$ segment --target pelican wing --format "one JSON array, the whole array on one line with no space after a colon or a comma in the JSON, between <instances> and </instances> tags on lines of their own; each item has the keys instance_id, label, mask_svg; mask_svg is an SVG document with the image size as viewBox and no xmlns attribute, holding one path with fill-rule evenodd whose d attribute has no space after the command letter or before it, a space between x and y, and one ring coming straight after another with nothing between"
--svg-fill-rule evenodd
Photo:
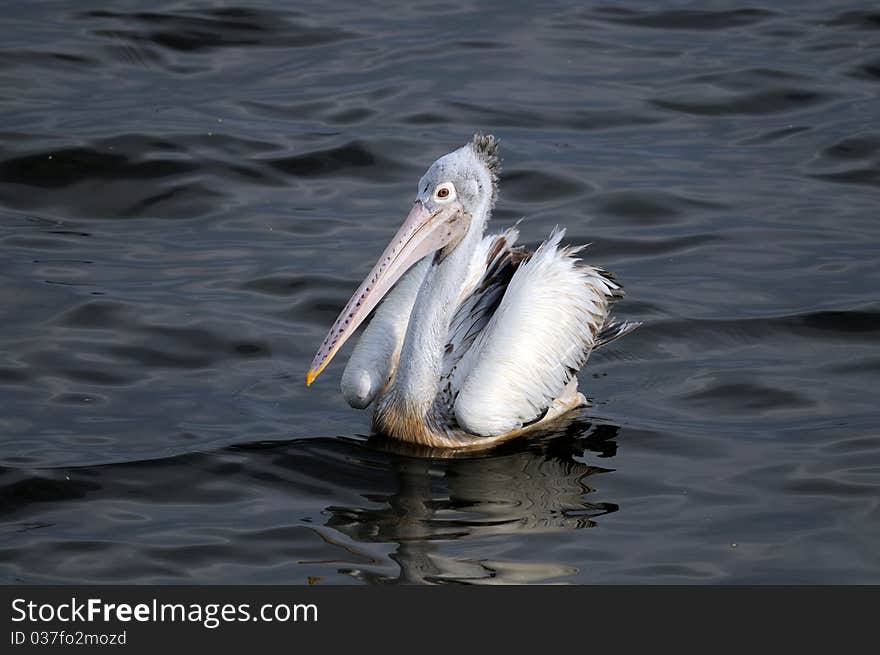
<instances>
[{"instance_id":1,"label":"pelican wing","mask_svg":"<svg viewBox=\"0 0 880 655\"><path fill-rule=\"evenodd\" d=\"M530 258L516 267L499 302L477 334L467 334L456 342L464 349L451 375L450 383L454 414L459 425L470 433L486 436L500 435L540 419L560 396L586 361L600 334L606 339L633 329L635 325L614 328L609 324L610 306L624 294L622 288L611 275L600 269L582 264L574 256L580 249L559 246L565 230L556 229ZM481 305L480 299L473 299L474 305ZM471 329L480 323L474 319ZM607 324L610 331L602 334Z\"/></svg>"},{"instance_id":2,"label":"pelican wing","mask_svg":"<svg viewBox=\"0 0 880 655\"><path fill-rule=\"evenodd\" d=\"M470 348L477 337L485 328L499 305L516 270L531 254L523 248L514 246L519 234L517 228L510 228L502 234L486 236L476 251L460 303L451 321L443 357L443 372L440 379L448 379L455 374L457 366L462 357Z\"/></svg>"}]
</instances>

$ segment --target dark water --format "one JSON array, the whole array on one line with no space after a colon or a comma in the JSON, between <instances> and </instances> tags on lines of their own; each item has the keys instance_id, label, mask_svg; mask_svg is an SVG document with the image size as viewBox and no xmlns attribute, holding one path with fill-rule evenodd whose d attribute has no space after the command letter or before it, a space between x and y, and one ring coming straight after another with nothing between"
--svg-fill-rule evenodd
<instances>
[{"instance_id":1,"label":"dark water","mask_svg":"<svg viewBox=\"0 0 880 655\"><path fill-rule=\"evenodd\" d=\"M880 438L877 388L880 383L880 14L875 3L506 3L208 3L84 2L10 2L0 16L4 36L0 64L0 578L4 582L285 582L880 583ZM567 429L459 460L432 459L367 440L368 414L348 409L337 388L345 355L308 391L301 379L327 327L402 219L425 167L480 128L502 137L506 166L493 225L500 230L524 215L523 238L534 245L560 222L573 242L592 242L586 258L617 273L630 293L617 312L645 326L594 357L580 387L593 402Z\"/></svg>"}]
</instances>

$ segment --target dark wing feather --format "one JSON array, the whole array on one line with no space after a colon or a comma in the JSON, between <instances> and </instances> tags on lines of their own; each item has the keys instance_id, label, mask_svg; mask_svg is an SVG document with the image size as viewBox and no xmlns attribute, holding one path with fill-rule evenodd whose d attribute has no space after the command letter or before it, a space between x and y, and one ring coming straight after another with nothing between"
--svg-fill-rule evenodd
<instances>
[{"instance_id":1,"label":"dark wing feather","mask_svg":"<svg viewBox=\"0 0 880 655\"><path fill-rule=\"evenodd\" d=\"M444 357L444 371L448 371L470 347L476 338L486 326L500 303L513 275L522 263L532 254L522 247L513 247L517 233L509 231L502 235L494 236L486 257L486 270L476 287L461 303L453 316L450 326Z\"/></svg>"},{"instance_id":2,"label":"dark wing feather","mask_svg":"<svg viewBox=\"0 0 880 655\"><path fill-rule=\"evenodd\" d=\"M452 318L444 351L441 380L441 403L452 403L452 380L458 363L487 325L497 309L514 274L521 264L529 259L532 253L523 247L513 246L519 234L514 227L502 234L485 237L491 240L485 253L485 271L473 290L462 300ZM443 393L450 397L443 398Z\"/></svg>"},{"instance_id":3,"label":"dark wing feather","mask_svg":"<svg viewBox=\"0 0 880 655\"><path fill-rule=\"evenodd\" d=\"M597 334L593 346L593 350L606 345L631 332L640 326L642 322L624 321L607 321L602 328Z\"/></svg>"},{"instance_id":4,"label":"dark wing feather","mask_svg":"<svg viewBox=\"0 0 880 655\"><path fill-rule=\"evenodd\" d=\"M614 321L610 315L595 336L593 350L606 345L631 332L643 324L641 322L627 321ZM623 287L617 279L615 275L601 268L594 267L595 272L607 281L611 290L608 296L609 307L624 297L625 293Z\"/></svg>"}]
</instances>

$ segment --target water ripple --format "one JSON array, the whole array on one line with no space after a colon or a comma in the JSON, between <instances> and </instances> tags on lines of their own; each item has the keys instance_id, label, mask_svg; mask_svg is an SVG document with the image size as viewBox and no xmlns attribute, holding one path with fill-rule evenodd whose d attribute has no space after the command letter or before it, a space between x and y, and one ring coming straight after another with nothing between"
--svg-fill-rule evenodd
<instances>
[{"instance_id":1,"label":"water ripple","mask_svg":"<svg viewBox=\"0 0 880 655\"><path fill-rule=\"evenodd\" d=\"M499 3L407 4L388 12L368 3L298 3L294 9L244 1L228 6L99 2L58 13L56 3L19 3L3 15L4 43L0 52L0 313L0 573L5 582L496 583L877 583L880 444L876 436L880 325L877 206L880 201L880 132L877 127L878 13L862 3L818 2L728 6L551 3L510 8ZM348 409L338 390L345 350L311 390L301 380L325 329L399 226L426 165L480 129L501 136L505 162L491 230L519 222L523 242L534 247L559 223L573 243L592 243L580 256L615 273L628 290L616 313L645 323L637 332L593 354L580 384L591 405L537 438L467 455L408 448L371 437L368 415Z\"/></svg>"}]
</instances>

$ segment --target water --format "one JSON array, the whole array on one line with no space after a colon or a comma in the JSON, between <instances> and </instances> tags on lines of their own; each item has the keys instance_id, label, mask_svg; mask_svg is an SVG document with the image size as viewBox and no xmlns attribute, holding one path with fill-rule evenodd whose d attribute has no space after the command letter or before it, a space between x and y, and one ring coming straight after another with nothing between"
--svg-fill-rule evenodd
<instances>
[{"instance_id":1,"label":"water","mask_svg":"<svg viewBox=\"0 0 880 655\"><path fill-rule=\"evenodd\" d=\"M374 3L148 3L93 1L16 3L4 11L0 83L0 577L3 582L267 582L880 583L880 436L878 432L880 240L880 14L871 3L520 3L442 3L396 6ZM592 242L585 259L614 271L628 288L617 314L645 326L594 356L580 386L593 402L563 430L450 461L368 440L369 416L346 406L337 387L348 347L310 390L301 379L327 327L403 219L423 170L438 156L465 142L479 128L502 138L506 168L493 224L499 230L524 216L522 237L533 246L561 223L573 243Z\"/></svg>"}]
</instances>

